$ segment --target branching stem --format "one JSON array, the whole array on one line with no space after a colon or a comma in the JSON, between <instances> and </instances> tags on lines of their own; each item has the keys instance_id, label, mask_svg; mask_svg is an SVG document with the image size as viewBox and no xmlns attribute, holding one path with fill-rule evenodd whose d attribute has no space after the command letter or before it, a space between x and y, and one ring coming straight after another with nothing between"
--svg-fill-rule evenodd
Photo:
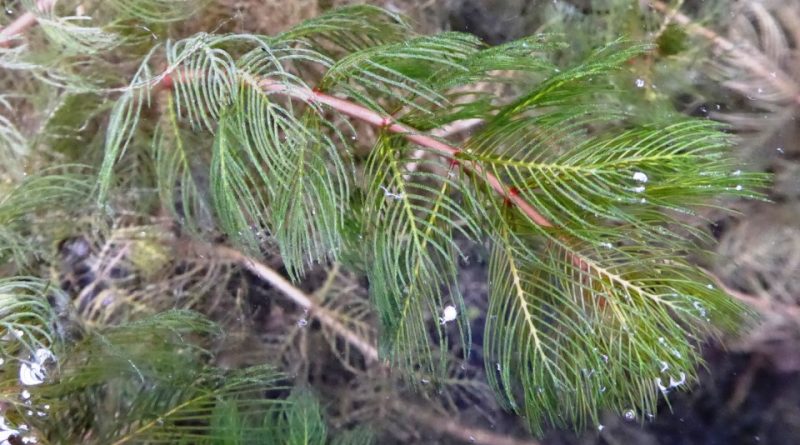
<instances>
[{"instance_id":1,"label":"branching stem","mask_svg":"<svg viewBox=\"0 0 800 445\"><path fill-rule=\"evenodd\" d=\"M359 336L349 329L323 308L318 305L306 294L294 286L285 278L269 267L237 250L223 246L217 246L216 253L220 256L240 265L280 291L296 304L306 310L318 320L359 350L368 362L379 362L379 357L377 348Z\"/></svg>"},{"instance_id":2,"label":"branching stem","mask_svg":"<svg viewBox=\"0 0 800 445\"><path fill-rule=\"evenodd\" d=\"M219 245L214 247L216 254L220 257L240 265L258 277L276 288L297 305L308 311L309 315L314 317L320 322L359 350L368 362L378 362L379 358L377 348L354 332L349 329L302 291L293 285L276 271L255 259L235 249L225 246ZM394 409L403 415L425 426L430 429L462 441L490 445L539 445L537 441L519 439L473 427L465 425L455 420L449 420L443 421L441 416L431 412L425 408L407 403L395 402Z\"/></svg>"},{"instance_id":3,"label":"branching stem","mask_svg":"<svg viewBox=\"0 0 800 445\"><path fill-rule=\"evenodd\" d=\"M365 107L344 99L310 89L291 86L269 79L264 79L257 84L265 91L285 94L291 97L310 103L324 104L344 114L374 126L403 136L410 141L414 143L432 150L447 159L455 160L456 156L461 150L432 136L423 134L408 126L400 123L390 116L384 116ZM494 175L478 164L466 162L464 164L477 175L485 180L489 186L510 203L514 204L533 222L542 227L553 227L552 223L548 220L523 198L508 187Z\"/></svg>"}]
</instances>

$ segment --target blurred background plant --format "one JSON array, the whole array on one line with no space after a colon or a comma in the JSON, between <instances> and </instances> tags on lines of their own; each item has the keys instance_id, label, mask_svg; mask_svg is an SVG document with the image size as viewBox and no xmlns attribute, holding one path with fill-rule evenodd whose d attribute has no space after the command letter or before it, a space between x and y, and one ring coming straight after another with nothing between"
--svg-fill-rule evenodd
<instances>
[{"instance_id":1,"label":"blurred background plant","mask_svg":"<svg viewBox=\"0 0 800 445\"><path fill-rule=\"evenodd\" d=\"M200 242L175 228L172 211L194 211L197 232L212 231L207 209L180 193L165 200L157 188L158 164L149 157L151 138L136 138L115 171L115 190L107 207L95 210L82 205L95 192L92 173L82 165L101 165L110 110L154 44L203 32L277 34L348 1L330 0L76 1L6 0L0 51L0 266L6 279L0 284L3 349L0 439L66 437L76 443L180 443L175 434L190 443L258 443L255 437L277 437L273 443L392 443L532 443L519 420L500 409L480 360L487 302L488 253L479 246L467 246L457 274L468 318L475 323L469 359L452 350L442 384L411 383L376 362L377 316L370 307L365 278L338 265L314 267L294 289L295 299L265 274L271 270L290 277L274 244L258 259ZM707 348L711 372L691 395L675 393L660 403L664 416L631 420L623 413L609 413L580 437L551 429L542 443L707 443L713 439L735 443L791 443L797 432L800 359L795 351L799 338L800 159L796 119L800 98L800 75L797 56L800 34L800 2L760 0L671 1L377 0L371 3L408 15L421 32L467 31L494 45L539 32L564 33L570 43L553 61L558 66L574 66L598 47L624 36L654 44L657 50L632 59L612 80L631 92L608 106L625 109L642 122L683 114L725 122L737 137L735 151L747 171L775 173L769 203L722 197L718 208L739 211L734 215L712 208L685 222L713 236L697 240L717 253L692 258L719 278L719 285L763 314L763 322L748 335L724 344L732 352L722 355L716 344ZM365 157L377 139L377 130L356 123L356 156ZM201 168L209 159L185 159L199 188L208 189L211 180ZM19 387L22 373L32 378L48 376L66 384ZM513 95L515 85L485 84L485 90L501 97ZM202 134L185 131L180 135L186 145L211 145ZM16 33L6 32L33 10L36 24ZM136 422L120 423L112 413L141 413ZM147 126L158 120L147 117L138 131L176 136ZM463 139L473 127L448 135L454 140ZM350 333L365 342L360 348L346 338ZM47 425L59 425L64 429L43 434ZM775 376L794 378L769 386ZM197 416L211 416L212 423L196 422Z\"/></svg>"}]
</instances>

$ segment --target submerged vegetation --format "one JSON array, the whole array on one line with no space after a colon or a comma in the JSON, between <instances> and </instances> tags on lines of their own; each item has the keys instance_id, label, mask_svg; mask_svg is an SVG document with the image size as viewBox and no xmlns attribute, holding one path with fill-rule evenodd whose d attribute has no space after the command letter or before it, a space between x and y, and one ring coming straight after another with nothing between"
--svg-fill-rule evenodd
<instances>
[{"instance_id":1,"label":"submerged vegetation","mask_svg":"<svg viewBox=\"0 0 800 445\"><path fill-rule=\"evenodd\" d=\"M421 36L401 15L365 4L334 9L271 36L241 32L186 33L182 26L209 5L209 1L22 2L16 22L2 29L0 53L4 90L0 97L0 345L0 439L46 443L368 443L376 437L408 437L408 427L392 422L393 412L448 414L465 406L497 404L520 415L535 436L550 424L580 429L598 424L601 410L610 409L636 420L653 415L661 398L696 381L702 341L743 328L754 317L689 260L710 237L695 223L723 197L757 198L765 176L745 171L729 152L731 137L719 123L678 113L650 76L688 48L684 29L646 15L657 34L588 42L566 39L570 27L493 46L460 31ZM477 304L462 297L458 268L470 258L488 263L488 300Z\"/></svg>"}]
</instances>

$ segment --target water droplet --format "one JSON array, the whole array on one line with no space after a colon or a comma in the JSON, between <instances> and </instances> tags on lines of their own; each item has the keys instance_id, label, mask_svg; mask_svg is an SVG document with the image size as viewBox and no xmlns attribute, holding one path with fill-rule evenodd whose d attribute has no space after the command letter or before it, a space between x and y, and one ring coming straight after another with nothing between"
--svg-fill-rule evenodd
<instances>
[{"instance_id":1,"label":"water droplet","mask_svg":"<svg viewBox=\"0 0 800 445\"><path fill-rule=\"evenodd\" d=\"M736 169L738 170L736 170L732 173L734 177L735 176L740 176L742 172L741 171L741 170Z\"/></svg>"},{"instance_id":2,"label":"water droplet","mask_svg":"<svg viewBox=\"0 0 800 445\"><path fill-rule=\"evenodd\" d=\"M302 328L306 326L307 326L308 322L307 319L303 318L302 318L298 320L297 325L297 326Z\"/></svg>"},{"instance_id":3,"label":"water droplet","mask_svg":"<svg viewBox=\"0 0 800 445\"><path fill-rule=\"evenodd\" d=\"M637 88L643 88L645 85L645 80L640 78L638 78L635 80L635 84Z\"/></svg>"},{"instance_id":4,"label":"water droplet","mask_svg":"<svg viewBox=\"0 0 800 445\"><path fill-rule=\"evenodd\" d=\"M644 183L648 183L648 177L645 173L641 172L635 172L632 177L633 177L633 180Z\"/></svg>"},{"instance_id":5,"label":"water droplet","mask_svg":"<svg viewBox=\"0 0 800 445\"><path fill-rule=\"evenodd\" d=\"M599 432L600 431L604 431L602 430L606 427L604 425L600 424L599 424L597 428Z\"/></svg>"},{"instance_id":6,"label":"water droplet","mask_svg":"<svg viewBox=\"0 0 800 445\"><path fill-rule=\"evenodd\" d=\"M23 390L20 394L20 396L22 400L26 400L30 399L31 395L31 393L27 390Z\"/></svg>"},{"instance_id":7,"label":"water droplet","mask_svg":"<svg viewBox=\"0 0 800 445\"><path fill-rule=\"evenodd\" d=\"M735 190L740 191L741 191L743 187L741 186L743 185L736 185Z\"/></svg>"},{"instance_id":8,"label":"water droplet","mask_svg":"<svg viewBox=\"0 0 800 445\"><path fill-rule=\"evenodd\" d=\"M641 193L645 191L646 189L646 187L642 185L633 188L633 191L637 193Z\"/></svg>"},{"instance_id":9,"label":"water droplet","mask_svg":"<svg viewBox=\"0 0 800 445\"><path fill-rule=\"evenodd\" d=\"M707 284L706 287L707 288L711 290L715 289L713 288L715 287L711 284Z\"/></svg>"},{"instance_id":10,"label":"water droplet","mask_svg":"<svg viewBox=\"0 0 800 445\"><path fill-rule=\"evenodd\" d=\"M430 380L428 379L421 379L421 383L424 384L429 384L430 382Z\"/></svg>"},{"instance_id":11,"label":"water droplet","mask_svg":"<svg viewBox=\"0 0 800 445\"><path fill-rule=\"evenodd\" d=\"M499 372L501 372L501 365L498 361L496 364L496 370Z\"/></svg>"},{"instance_id":12,"label":"water droplet","mask_svg":"<svg viewBox=\"0 0 800 445\"><path fill-rule=\"evenodd\" d=\"M784 154L784 149L781 147L777 147L776 150L777 151L781 154Z\"/></svg>"},{"instance_id":13,"label":"water droplet","mask_svg":"<svg viewBox=\"0 0 800 445\"><path fill-rule=\"evenodd\" d=\"M660 372L662 372L662 373L669 369L669 364L665 361L660 361L661 365Z\"/></svg>"},{"instance_id":14,"label":"water droplet","mask_svg":"<svg viewBox=\"0 0 800 445\"><path fill-rule=\"evenodd\" d=\"M636 416L635 412L631 409L630 409L626 411L625 411L623 415L626 421L631 421L635 420Z\"/></svg>"}]
</instances>

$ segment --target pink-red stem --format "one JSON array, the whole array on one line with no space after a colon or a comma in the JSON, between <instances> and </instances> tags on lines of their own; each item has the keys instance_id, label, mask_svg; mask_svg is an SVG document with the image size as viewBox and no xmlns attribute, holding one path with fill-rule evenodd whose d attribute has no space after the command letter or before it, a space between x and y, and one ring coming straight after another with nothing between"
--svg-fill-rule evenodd
<instances>
[{"instance_id":1,"label":"pink-red stem","mask_svg":"<svg viewBox=\"0 0 800 445\"><path fill-rule=\"evenodd\" d=\"M344 114L374 126L403 136L410 141L439 153L443 157L456 161L456 155L462 150L428 135L422 134L410 127L400 123L390 116L384 116L363 106L354 103L319 91L287 85L273 80L265 79L258 83L259 87L266 91L285 94L305 102L323 104L328 106ZM553 227L552 223L548 220L512 188L508 187L493 174L477 163L467 163L468 168L485 180L490 187L525 214L531 221L543 227Z\"/></svg>"},{"instance_id":2,"label":"pink-red stem","mask_svg":"<svg viewBox=\"0 0 800 445\"><path fill-rule=\"evenodd\" d=\"M35 13L29 11L23 14L8 25L0 30L0 48L10 46L10 42L9 38L21 34L36 24L38 19ZM36 7L40 10L50 9L55 4L55 0L39 0Z\"/></svg>"}]
</instances>

